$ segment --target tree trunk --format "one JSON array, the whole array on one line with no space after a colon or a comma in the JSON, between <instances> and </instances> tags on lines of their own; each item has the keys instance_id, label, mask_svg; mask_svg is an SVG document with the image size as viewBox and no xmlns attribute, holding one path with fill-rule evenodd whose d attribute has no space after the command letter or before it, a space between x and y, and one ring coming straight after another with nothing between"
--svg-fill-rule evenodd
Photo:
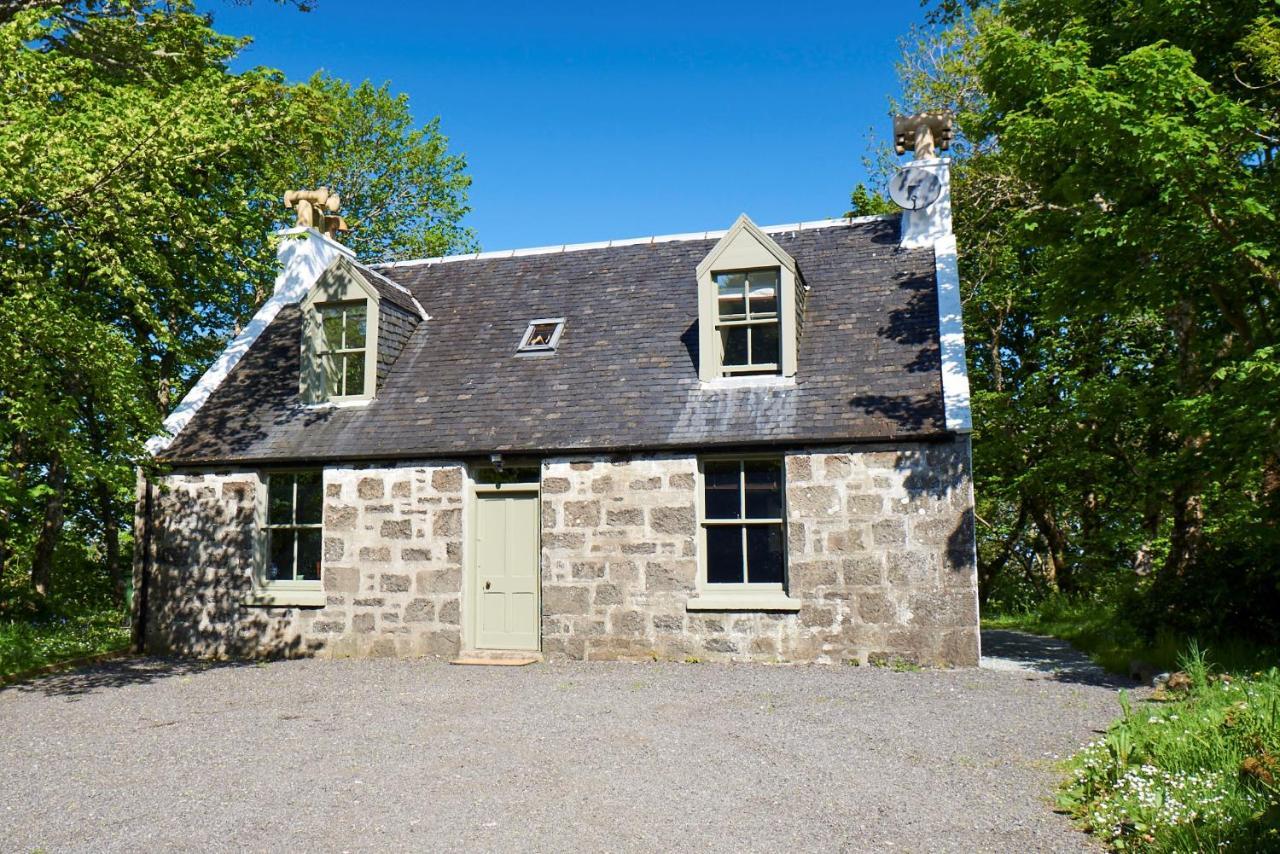
<instances>
[{"instance_id":1,"label":"tree trunk","mask_svg":"<svg viewBox=\"0 0 1280 854\"><path fill-rule=\"evenodd\" d=\"M994 581L1004 569L1013 553L1014 547L1021 536L1024 528L1027 515L1026 500L1020 501L1018 517L1001 546L1001 551L996 559L984 566L979 564L979 597L980 607L985 607L989 598Z\"/></svg>"},{"instance_id":2,"label":"tree trunk","mask_svg":"<svg viewBox=\"0 0 1280 854\"><path fill-rule=\"evenodd\" d=\"M1029 511L1036 526L1045 540L1054 580L1059 590L1066 594L1076 593L1076 589L1073 568L1066 559L1067 540L1065 535L1057 524L1052 512L1036 499L1031 499L1029 503Z\"/></svg>"},{"instance_id":3,"label":"tree trunk","mask_svg":"<svg viewBox=\"0 0 1280 854\"><path fill-rule=\"evenodd\" d=\"M1174 493L1174 502L1170 540L1170 547L1163 570L1165 576L1175 576L1183 574L1192 564L1197 557L1202 540L1203 526L1203 509L1201 496L1190 485L1179 484Z\"/></svg>"},{"instance_id":4,"label":"tree trunk","mask_svg":"<svg viewBox=\"0 0 1280 854\"><path fill-rule=\"evenodd\" d=\"M49 465L47 483L52 491L46 498L40 532L33 551L31 575L32 587L38 595L46 598L51 595L55 552L65 520L64 505L66 478L65 466L55 454Z\"/></svg>"}]
</instances>

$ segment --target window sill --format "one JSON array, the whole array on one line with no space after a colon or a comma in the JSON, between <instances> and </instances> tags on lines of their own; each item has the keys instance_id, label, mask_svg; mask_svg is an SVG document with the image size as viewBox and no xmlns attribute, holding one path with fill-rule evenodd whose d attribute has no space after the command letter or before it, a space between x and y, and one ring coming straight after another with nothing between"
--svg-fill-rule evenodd
<instances>
[{"instance_id":1,"label":"window sill","mask_svg":"<svg viewBox=\"0 0 1280 854\"><path fill-rule=\"evenodd\" d=\"M796 378L792 376L783 376L775 374L749 374L737 376L723 376L701 381L701 388L708 390L714 390L761 387L789 388L796 386Z\"/></svg>"},{"instance_id":2,"label":"window sill","mask_svg":"<svg viewBox=\"0 0 1280 854\"><path fill-rule=\"evenodd\" d=\"M704 593L702 595L686 600L687 611L779 611L796 612L800 610L801 602L780 592L756 593L746 592Z\"/></svg>"},{"instance_id":3,"label":"window sill","mask_svg":"<svg viewBox=\"0 0 1280 854\"><path fill-rule=\"evenodd\" d=\"M359 398L350 398L302 404L303 408L309 410L317 410L347 408L362 407L372 403L373 397L361 397Z\"/></svg>"},{"instance_id":4,"label":"window sill","mask_svg":"<svg viewBox=\"0 0 1280 854\"><path fill-rule=\"evenodd\" d=\"M244 597L243 604L250 607L302 607L306 608L321 607L326 606L327 598L323 589L305 590L298 589L288 590L274 590L257 588Z\"/></svg>"}]
</instances>

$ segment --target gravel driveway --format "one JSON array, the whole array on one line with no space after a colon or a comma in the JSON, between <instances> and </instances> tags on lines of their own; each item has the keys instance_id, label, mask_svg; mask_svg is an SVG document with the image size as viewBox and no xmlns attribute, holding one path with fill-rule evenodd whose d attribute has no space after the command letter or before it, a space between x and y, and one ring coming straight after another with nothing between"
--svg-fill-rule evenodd
<instances>
[{"instance_id":1,"label":"gravel driveway","mask_svg":"<svg viewBox=\"0 0 1280 854\"><path fill-rule=\"evenodd\" d=\"M1050 809L1057 759L1087 739L1117 713L1115 687L1071 673L1055 676L1012 669L902 672L867 667L587 663L505 668L463 667L418 660L303 661L217 666L139 658L0 689L0 848L6 850L570 850L807 850L984 851L1089 850L1091 842Z\"/></svg>"}]
</instances>

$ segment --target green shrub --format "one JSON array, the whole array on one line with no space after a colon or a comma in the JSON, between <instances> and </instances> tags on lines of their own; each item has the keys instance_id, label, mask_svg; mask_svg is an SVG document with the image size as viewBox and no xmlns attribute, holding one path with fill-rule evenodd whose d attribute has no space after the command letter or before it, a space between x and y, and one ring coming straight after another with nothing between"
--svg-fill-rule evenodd
<instances>
[{"instance_id":1,"label":"green shrub","mask_svg":"<svg viewBox=\"0 0 1280 854\"><path fill-rule=\"evenodd\" d=\"M1123 717L1069 761L1070 776L1059 800L1090 831L1118 851L1280 851L1280 669L1239 677L1213 674L1204 655L1193 644L1180 662L1192 685L1185 697L1166 703L1149 702L1136 709L1122 691Z\"/></svg>"}]
</instances>

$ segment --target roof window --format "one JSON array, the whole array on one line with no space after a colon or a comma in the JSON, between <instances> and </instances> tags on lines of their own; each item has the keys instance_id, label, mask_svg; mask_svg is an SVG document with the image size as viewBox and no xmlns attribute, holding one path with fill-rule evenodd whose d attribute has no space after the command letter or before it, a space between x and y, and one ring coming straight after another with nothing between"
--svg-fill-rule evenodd
<instances>
[{"instance_id":1,"label":"roof window","mask_svg":"<svg viewBox=\"0 0 1280 854\"><path fill-rule=\"evenodd\" d=\"M518 353L554 352L558 344L565 322L565 318L544 318L530 321L518 348Z\"/></svg>"}]
</instances>

